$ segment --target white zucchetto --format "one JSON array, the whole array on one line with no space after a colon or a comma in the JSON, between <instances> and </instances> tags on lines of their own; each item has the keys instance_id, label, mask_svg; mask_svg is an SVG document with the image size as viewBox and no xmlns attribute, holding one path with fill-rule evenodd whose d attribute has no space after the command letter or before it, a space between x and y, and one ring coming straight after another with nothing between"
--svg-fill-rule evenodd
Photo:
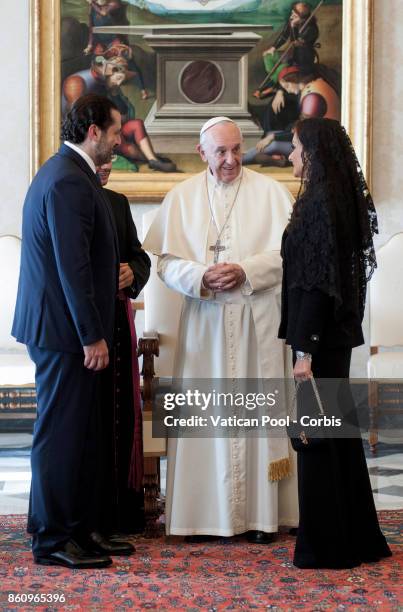
<instances>
[{"instance_id":1,"label":"white zucchetto","mask_svg":"<svg viewBox=\"0 0 403 612\"><path fill-rule=\"evenodd\" d=\"M205 122L202 126L200 130L200 137L209 129L219 123L224 122L229 122L235 124L235 121L227 117L223 116L217 116L219 117L214 117Z\"/></svg>"}]
</instances>

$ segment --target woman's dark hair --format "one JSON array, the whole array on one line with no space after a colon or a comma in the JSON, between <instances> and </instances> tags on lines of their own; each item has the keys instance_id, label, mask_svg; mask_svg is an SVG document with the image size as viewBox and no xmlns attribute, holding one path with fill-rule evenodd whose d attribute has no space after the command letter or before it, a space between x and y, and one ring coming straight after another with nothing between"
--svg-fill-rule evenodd
<instances>
[{"instance_id":1,"label":"woman's dark hair","mask_svg":"<svg viewBox=\"0 0 403 612\"><path fill-rule=\"evenodd\" d=\"M104 131L108 129L113 122L111 111L118 110L115 104L110 100L107 97L93 94L88 94L77 99L67 113L63 121L62 128L62 139L70 142L74 144L80 144L86 139L89 127L94 124Z\"/></svg>"},{"instance_id":2,"label":"woman's dark hair","mask_svg":"<svg viewBox=\"0 0 403 612\"><path fill-rule=\"evenodd\" d=\"M362 317L365 304L366 286L376 267L376 259L372 236L377 232L377 219L374 204L351 142L345 130L336 120L320 118L310 118L296 122L295 132L302 145L303 176L299 193L288 226L289 232L292 236L291 245L299 259L294 271L294 285L307 289L318 288L335 298L336 309L341 306L352 307L352 301L357 300L357 306Z\"/></svg>"},{"instance_id":3,"label":"woman's dark hair","mask_svg":"<svg viewBox=\"0 0 403 612\"><path fill-rule=\"evenodd\" d=\"M307 84L319 78L319 75L312 68L306 73L300 70L293 73L288 74L280 78L286 82Z\"/></svg>"}]
</instances>

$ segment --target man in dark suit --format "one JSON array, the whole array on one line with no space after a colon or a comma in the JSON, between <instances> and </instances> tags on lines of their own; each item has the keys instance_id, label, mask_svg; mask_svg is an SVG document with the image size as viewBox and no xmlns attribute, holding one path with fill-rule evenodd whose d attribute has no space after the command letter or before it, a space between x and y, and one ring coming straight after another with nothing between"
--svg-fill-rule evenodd
<instances>
[{"instance_id":1,"label":"man in dark suit","mask_svg":"<svg viewBox=\"0 0 403 612\"><path fill-rule=\"evenodd\" d=\"M63 125L64 143L56 154L45 163L34 178L25 199L23 215L21 267L16 307L12 333L19 342L25 343L36 366L36 381L38 413L35 425L31 459L32 477L28 530L32 535L32 546L35 562L46 565L60 565L71 568L104 567L111 564L110 554L129 554L135 549L125 543L115 544L104 539L96 531L98 523L97 511L98 396L101 370L108 366L108 354L113 338L115 296L118 289L119 259L116 231L109 202L103 192L96 175L96 166L110 160L113 150L120 142L121 117L114 104L102 96L90 95L79 99L66 116Z\"/></svg>"},{"instance_id":2,"label":"man in dark suit","mask_svg":"<svg viewBox=\"0 0 403 612\"><path fill-rule=\"evenodd\" d=\"M120 257L119 292L116 299L114 345L110 353L110 364L102 373L103 382L102 393L104 435L102 447L102 484L101 523L103 533L137 533L143 531L145 523L144 516L142 428L142 417L136 335L130 298L136 298L148 280L150 273L150 259L141 246L126 196L105 188L104 190L110 202L116 225ZM96 169L103 187L107 184L112 166L110 161Z\"/></svg>"}]
</instances>

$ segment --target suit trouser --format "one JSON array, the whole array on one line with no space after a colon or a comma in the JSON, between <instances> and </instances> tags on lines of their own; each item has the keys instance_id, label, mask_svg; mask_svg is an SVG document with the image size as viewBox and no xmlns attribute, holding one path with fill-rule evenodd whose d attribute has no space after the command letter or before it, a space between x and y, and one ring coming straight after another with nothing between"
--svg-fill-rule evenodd
<instances>
[{"instance_id":1,"label":"suit trouser","mask_svg":"<svg viewBox=\"0 0 403 612\"><path fill-rule=\"evenodd\" d=\"M35 424L31 457L32 479L27 531L32 534L32 547L34 556L44 555L61 548L68 539L80 539L95 529L97 521L96 512L96 503L98 482L97 463L99 385L100 375L83 366L84 355L51 351L29 345L28 351L36 366L37 419Z\"/></svg>"}]
</instances>

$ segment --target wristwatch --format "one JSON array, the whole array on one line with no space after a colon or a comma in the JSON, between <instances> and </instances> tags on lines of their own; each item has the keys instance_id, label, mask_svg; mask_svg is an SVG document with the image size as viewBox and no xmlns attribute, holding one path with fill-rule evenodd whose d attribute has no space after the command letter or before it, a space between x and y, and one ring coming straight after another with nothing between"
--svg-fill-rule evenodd
<instances>
[{"instance_id":1,"label":"wristwatch","mask_svg":"<svg viewBox=\"0 0 403 612\"><path fill-rule=\"evenodd\" d=\"M312 359L312 355L309 353L296 350L298 351L295 351L297 361L298 360L307 360L311 361Z\"/></svg>"}]
</instances>

